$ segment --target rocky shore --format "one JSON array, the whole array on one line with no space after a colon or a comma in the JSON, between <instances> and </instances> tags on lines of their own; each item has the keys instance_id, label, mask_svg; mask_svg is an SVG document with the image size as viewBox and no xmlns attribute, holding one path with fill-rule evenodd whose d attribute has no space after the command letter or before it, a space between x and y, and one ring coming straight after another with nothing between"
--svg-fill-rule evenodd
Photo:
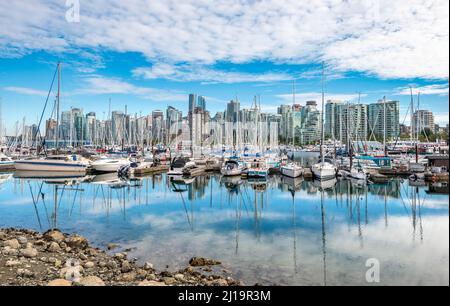
<instances>
[{"instance_id":1,"label":"rocky shore","mask_svg":"<svg viewBox=\"0 0 450 306\"><path fill-rule=\"evenodd\" d=\"M110 254L98 248L91 247L86 238L78 235L69 235L62 233L58 230L52 230L42 234L34 231L14 229L0 229L0 286L238 286L242 284L228 276L211 274L212 266L222 264L218 261L202 258L192 258L187 267L176 272L156 271L151 263L147 262L143 266L139 266L134 259L128 259L125 252ZM109 244L108 249L112 253L116 246Z\"/></svg>"}]
</instances>

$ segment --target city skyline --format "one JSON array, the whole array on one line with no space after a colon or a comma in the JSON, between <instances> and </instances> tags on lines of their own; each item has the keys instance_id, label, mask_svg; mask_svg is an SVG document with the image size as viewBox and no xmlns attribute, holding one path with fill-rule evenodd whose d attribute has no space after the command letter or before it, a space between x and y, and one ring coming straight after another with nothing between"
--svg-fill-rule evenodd
<instances>
[{"instance_id":1,"label":"city skyline","mask_svg":"<svg viewBox=\"0 0 450 306\"><path fill-rule=\"evenodd\" d=\"M73 107L96 112L98 117L106 118L111 98L113 110L124 110L126 104L130 113L148 113L156 109L164 110L171 105L187 114L186 96L193 92L206 97L208 108L212 113L223 110L228 102L237 96L242 107L250 107L254 96L260 94L262 109L275 114L279 105L292 103L292 81L296 80L297 102L303 105L309 100L320 101L321 81L321 62L326 66L326 100L339 100L357 102L360 91L362 103L369 104L383 98L400 101L400 118L404 117L409 104L409 85L421 91L421 108L434 111L436 124L445 125L448 121L448 14L448 1L434 1L428 6L417 0L409 6L383 1L356 1L351 3L322 1L307 4L288 1L282 5L275 1L265 1L244 3L238 2L229 7L220 1L214 5L189 1L183 6L173 6L169 1L141 1L125 5L118 1L109 1L107 5L80 2L80 22L67 21L66 14L71 8L60 1L36 1L32 13L26 4L1 2L0 29L14 28L14 33L0 32L0 95L2 99L4 124L11 133L15 123L26 117L28 123L35 122L42 109L57 61L62 61L62 85L61 108ZM253 22L257 26L258 32L247 26ZM15 111L17 105L23 106L20 112ZM114 10L122 12L110 17ZM126 29L136 29L132 35ZM139 19L139 30L134 21Z\"/></svg>"}]
</instances>

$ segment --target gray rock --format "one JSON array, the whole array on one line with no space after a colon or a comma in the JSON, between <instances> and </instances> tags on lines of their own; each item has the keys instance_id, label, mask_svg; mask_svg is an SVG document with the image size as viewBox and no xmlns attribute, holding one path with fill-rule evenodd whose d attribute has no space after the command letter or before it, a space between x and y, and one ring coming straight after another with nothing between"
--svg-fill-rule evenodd
<instances>
[{"instance_id":1,"label":"gray rock","mask_svg":"<svg viewBox=\"0 0 450 306\"><path fill-rule=\"evenodd\" d=\"M20 242L19 243L23 245L28 243L28 242L27 238L23 236L20 236L16 239Z\"/></svg>"},{"instance_id":2,"label":"gray rock","mask_svg":"<svg viewBox=\"0 0 450 306\"><path fill-rule=\"evenodd\" d=\"M148 270L153 270L154 268L153 264L149 262L146 262L143 267L143 269Z\"/></svg>"},{"instance_id":3,"label":"gray rock","mask_svg":"<svg viewBox=\"0 0 450 306\"><path fill-rule=\"evenodd\" d=\"M20 248L20 244L18 240L16 239L10 239L12 240L8 240L3 243L4 247L10 247L12 249L18 249Z\"/></svg>"},{"instance_id":4,"label":"gray rock","mask_svg":"<svg viewBox=\"0 0 450 306\"><path fill-rule=\"evenodd\" d=\"M121 267L121 272L124 273L130 272L132 269L132 268L131 264L127 261L123 261Z\"/></svg>"},{"instance_id":5,"label":"gray rock","mask_svg":"<svg viewBox=\"0 0 450 306\"><path fill-rule=\"evenodd\" d=\"M183 281L185 278L183 274L176 274L175 273L174 278L179 281Z\"/></svg>"},{"instance_id":6,"label":"gray rock","mask_svg":"<svg viewBox=\"0 0 450 306\"><path fill-rule=\"evenodd\" d=\"M33 258L37 256L38 255L38 251L36 249L32 248L28 248L20 250L20 254L25 257L28 258Z\"/></svg>"},{"instance_id":7,"label":"gray rock","mask_svg":"<svg viewBox=\"0 0 450 306\"><path fill-rule=\"evenodd\" d=\"M107 245L107 249L110 250L111 250L115 249L119 247L119 245L112 243L111 243Z\"/></svg>"}]
</instances>

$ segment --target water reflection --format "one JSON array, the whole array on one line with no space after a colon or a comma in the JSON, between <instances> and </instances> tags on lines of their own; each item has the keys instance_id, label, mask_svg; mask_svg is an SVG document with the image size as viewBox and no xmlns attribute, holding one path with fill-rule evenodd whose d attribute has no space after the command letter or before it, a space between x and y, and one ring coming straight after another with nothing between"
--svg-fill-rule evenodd
<instances>
[{"instance_id":1,"label":"water reflection","mask_svg":"<svg viewBox=\"0 0 450 306\"><path fill-rule=\"evenodd\" d=\"M265 180L243 180L239 178L226 178L213 174L192 179L170 178L163 174L130 180L123 180L112 174L84 177L54 176L46 177L42 174L18 173L0 181L0 226L33 228L41 231L57 227L69 232L79 232L100 246L115 242L133 250L130 255L143 261L150 260L161 269L167 265L174 269L182 265L192 256L204 256L220 259L241 279L248 283L315 285L365 285L365 260L377 257L385 268L381 284L448 284L448 185L411 186L408 181L394 180L384 185L368 185L355 181L337 180L325 182L313 182L276 176L272 176Z\"/></svg>"}]
</instances>

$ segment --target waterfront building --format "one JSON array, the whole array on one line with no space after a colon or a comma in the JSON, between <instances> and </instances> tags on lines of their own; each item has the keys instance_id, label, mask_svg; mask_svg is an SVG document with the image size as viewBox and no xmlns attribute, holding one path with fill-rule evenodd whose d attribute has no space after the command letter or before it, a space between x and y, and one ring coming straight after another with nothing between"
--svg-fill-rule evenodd
<instances>
[{"instance_id":1,"label":"waterfront building","mask_svg":"<svg viewBox=\"0 0 450 306\"><path fill-rule=\"evenodd\" d=\"M399 110L399 101L389 101L379 100L378 103L368 104L368 139L382 141L384 138L384 133L386 129L386 134L387 140L394 140L398 138L400 133ZM386 118L384 110L386 107Z\"/></svg>"},{"instance_id":2,"label":"waterfront building","mask_svg":"<svg viewBox=\"0 0 450 306\"><path fill-rule=\"evenodd\" d=\"M161 143L165 140L164 135L164 115L163 111L159 110L154 110L152 113L152 133L153 141L156 143Z\"/></svg>"},{"instance_id":3,"label":"waterfront building","mask_svg":"<svg viewBox=\"0 0 450 306\"><path fill-rule=\"evenodd\" d=\"M317 101L307 101L306 107L302 108L302 126L300 134L300 140L301 144L305 144L314 143L320 140L321 136L321 112L317 108Z\"/></svg>"},{"instance_id":4,"label":"waterfront building","mask_svg":"<svg viewBox=\"0 0 450 306\"><path fill-rule=\"evenodd\" d=\"M432 112L427 110L418 110L414 112L413 118L413 122L412 127L413 125L415 135L419 135L425 131L430 131L434 133L435 131L435 126L434 116Z\"/></svg>"},{"instance_id":5,"label":"waterfront building","mask_svg":"<svg viewBox=\"0 0 450 306\"><path fill-rule=\"evenodd\" d=\"M367 114L368 110L368 106L364 104L346 104L340 104L335 107L334 129L333 134L335 138L333 139L339 140L341 143L346 144L350 143L350 141L367 141L368 125L368 118Z\"/></svg>"},{"instance_id":6,"label":"waterfront building","mask_svg":"<svg viewBox=\"0 0 450 306\"><path fill-rule=\"evenodd\" d=\"M343 103L342 101L338 100L328 100L326 104L325 115L325 137L329 139L337 139L339 134L335 132L338 131L337 125L338 120L339 122L340 115L337 110L338 106L342 105Z\"/></svg>"}]
</instances>

